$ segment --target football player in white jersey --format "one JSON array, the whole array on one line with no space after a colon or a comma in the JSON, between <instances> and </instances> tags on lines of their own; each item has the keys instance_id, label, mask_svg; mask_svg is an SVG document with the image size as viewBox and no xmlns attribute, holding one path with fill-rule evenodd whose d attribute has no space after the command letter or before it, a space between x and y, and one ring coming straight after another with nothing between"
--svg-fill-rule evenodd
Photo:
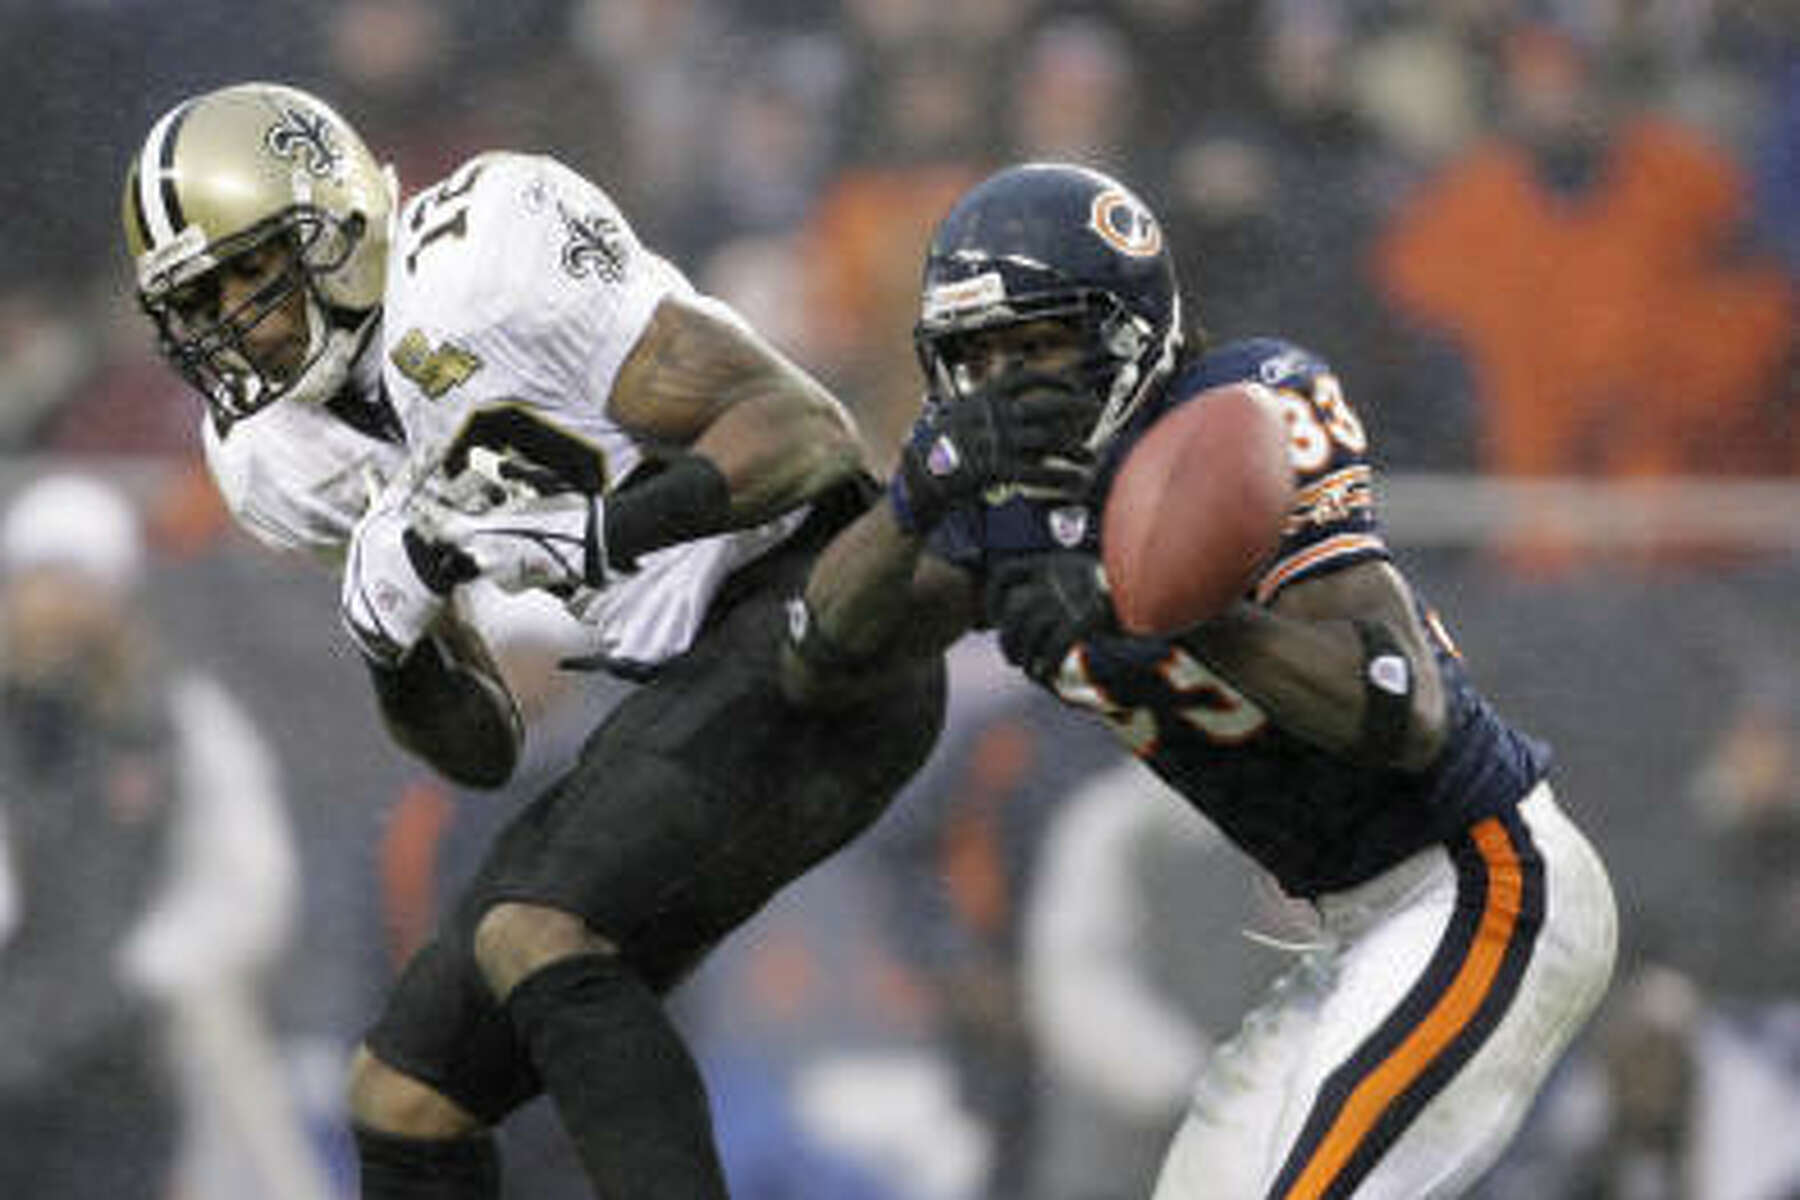
<instances>
[{"instance_id":1,"label":"football player in white jersey","mask_svg":"<svg viewBox=\"0 0 1800 1200\"><path fill-rule=\"evenodd\" d=\"M603 663L645 681L595 730L574 767L503 831L437 938L411 962L352 1066L350 1090L364 1197L491 1198L499 1186L492 1127L540 1091L552 1095L597 1192L610 1198L725 1195L701 1080L659 997L780 888L868 826L928 753L942 717L942 661L851 673L792 635L790 608L820 547L871 502L855 427L825 389L641 243L602 190L546 156L486 153L407 200L348 124L313 95L259 82L229 87L179 103L153 126L127 177L122 214L139 296L168 359L205 397L204 448L223 496L242 524L265 540L342 564L341 621L367 661L395 740L461 783L494 786L511 774L521 741L518 712L468 618L472 588L551 591L590 627Z\"/></svg>"}]
</instances>

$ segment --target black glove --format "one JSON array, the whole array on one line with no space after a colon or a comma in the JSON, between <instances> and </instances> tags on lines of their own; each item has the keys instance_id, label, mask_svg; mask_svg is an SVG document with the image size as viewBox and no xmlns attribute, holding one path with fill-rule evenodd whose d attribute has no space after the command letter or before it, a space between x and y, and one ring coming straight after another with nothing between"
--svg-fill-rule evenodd
<instances>
[{"instance_id":1,"label":"black glove","mask_svg":"<svg viewBox=\"0 0 1800 1200\"><path fill-rule=\"evenodd\" d=\"M429 540L409 526L402 533L402 543L408 559L421 581L437 595L446 596L456 586L473 580L481 574L477 563L469 554L452 544Z\"/></svg>"},{"instance_id":2,"label":"black glove","mask_svg":"<svg viewBox=\"0 0 1800 1200\"><path fill-rule=\"evenodd\" d=\"M1062 378L1040 373L1015 370L987 384L969 396L932 403L918 421L904 448L888 491L902 528L921 534L935 527L952 507L977 500L983 492L999 484L1018 484L1075 497L1084 491L1088 481L1083 440L1095 414L1095 404Z\"/></svg>"},{"instance_id":3,"label":"black glove","mask_svg":"<svg viewBox=\"0 0 1800 1200\"><path fill-rule=\"evenodd\" d=\"M1076 643L1096 633L1118 628L1101 564L1094 555L1075 551L1058 551L1003 561L989 575L986 591L986 612L999 633L1002 651L1007 660L1039 682L1048 683Z\"/></svg>"}]
</instances>

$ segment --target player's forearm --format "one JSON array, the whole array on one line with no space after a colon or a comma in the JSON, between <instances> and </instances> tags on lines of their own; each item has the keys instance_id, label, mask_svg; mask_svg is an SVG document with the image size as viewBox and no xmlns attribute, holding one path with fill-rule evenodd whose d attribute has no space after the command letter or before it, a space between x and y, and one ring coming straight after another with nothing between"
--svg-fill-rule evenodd
<instances>
[{"instance_id":1,"label":"player's forearm","mask_svg":"<svg viewBox=\"0 0 1800 1200\"><path fill-rule=\"evenodd\" d=\"M837 538L813 568L806 595L823 631L848 652L863 655L883 654L919 658L938 654L975 624L978 598L969 573L925 551L922 539L901 529L890 506L884 503L873 508Z\"/></svg>"},{"instance_id":2,"label":"player's forearm","mask_svg":"<svg viewBox=\"0 0 1800 1200\"><path fill-rule=\"evenodd\" d=\"M1208 666L1258 704L1277 725L1330 753L1402 769L1421 769L1430 763L1443 741L1443 699L1434 666L1419 651L1406 654L1413 686L1404 699L1405 709L1397 737L1371 748L1368 709L1372 702L1367 646L1352 620L1303 621L1247 603L1240 603L1223 615L1189 630L1179 639Z\"/></svg>"},{"instance_id":3,"label":"player's forearm","mask_svg":"<svg viewBox=\"0 0 1800 1200\"><path fill-rule=\"evenodd\" d=\"M805 628L792 630L787 667L790 692L803 696L827 693L842 680L923 660L939 653L969 627L973 615L970 588L961 573L922 554L921 539L900 530L887 503L876 505L840 534L816 561L804 592Z\"/></svg>"},{"instance_id":4,"label":"player's forearm","mask_svg":"<svg viewBox=\"0 0 1800 1200\"><path fill-rule=\"evenodd\" d=\"M1346 622L1330 625L1287 620L1251 603L1239 603L1222 615L1190 629L1178 639L1203 662L1260 706L1276 724L1334 754L1347 752L1355 741L1361 704L1360 653L1353 628Z\"/></svg>"},{"instance_id":5,"label":"player's forearm","mask_svg":"<svg viewBox=\"0 0 1800 1200\"><path fill-rule=\"evenodd\" d=\"M620 370L607 406L619 424L651 441L682 446L716 467L726 485L729 504L719 527L753 525L795 507L861 469L862 454L852 420L825 387L745 325L705 303L666 299Z\"/></svg>"},{"instance_id":6,"label":"player's forearm","mask_svg":"<svg viewBox=\"0 0 1800 1200\"><path fill-rule=\"evenodd\" d=\"M728 486L732 522L740 526L760 523L811 499L862 469L862 449L852 426L828 393L801 373L772 366L737 387L741 395L712 422L689 449L717 466Z\"/></svg>"},{"instance_id":7,"label":"player's forearm","mask_svg":"<svg viewBox=\"0 0 1800 1200\"><path fill-rule=\"evenodd\" d=\"M642 555L680 543L762 523L813 499L829 487L851 478L861 469L856 444L836 437L833 422L796 414L764 417L758 405L747 405L728 411L718 424L725 426L715 437L703 437L690 451L674 456L654 475L630 483L606 497L604 514L606 551L615 564L633 563Z\"/></svg>"},{"instance_id":8,"label":"player's forearm","mask_svg":"<svg viewBox=\"0 0 1800 1200\"><path fill-rule=\"evenodd\" d=\"M816 634L843 656L864 659L882 650L902 623L910 605L910 584L920 557L920 541L897 528L887 504L877 504L839 535L816 562L804 594Z\"/></svg>"}]
</instances>

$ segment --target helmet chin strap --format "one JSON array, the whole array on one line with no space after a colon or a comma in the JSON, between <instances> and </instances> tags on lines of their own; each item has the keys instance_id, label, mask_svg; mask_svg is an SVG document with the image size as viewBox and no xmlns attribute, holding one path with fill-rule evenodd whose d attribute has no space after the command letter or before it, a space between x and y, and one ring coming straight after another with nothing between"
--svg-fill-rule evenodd
<instances>
[{"instance_id":1,"label":"helmet chin strap","mask_svg":"<svg viewBox=\"0 0 1800 1200\"><path fill-rule=\"evenodd\" d=\"M1116 434L1136 409L1138 395L1143 389L1139 388L1140 368L1138 360L1130 360L1121 365L1114 377L1107 401L1096 424L1086 441L1086 448L1091 452L1097 451Z\"/></svg>"},{"instance_id":2,"label":"helmet chin strap","mask_svg":"<svg viewBox=\"0 0 1800 1200\"><path fill-rule=\"evenodd\" d=\"M354 327L347 328L332 322L317 296L309 294L306 301L309 335L308 364L301 373L282 393L282 399L322 405L338 393L375 326L379 309L373 309Z\"/></svg>"},{"instance_id":3,"label":"helmet chin strap","mask_svg":"<svg viewBox=\"0 0 1800 1200\"><path fill-rule=\"evenodd\" d=\"M1154 354L1139 352L1126 360L1115 375L1102 413L1086 443L1089 452L1097 452L1129 422L1153 386L1173 369L1181 344L1179 317L1179 298L1169 330L1153 347ZM1140 335L1147 337L1151 330L1134 316L1132 321Z\"/></svg>"}]
</instances>

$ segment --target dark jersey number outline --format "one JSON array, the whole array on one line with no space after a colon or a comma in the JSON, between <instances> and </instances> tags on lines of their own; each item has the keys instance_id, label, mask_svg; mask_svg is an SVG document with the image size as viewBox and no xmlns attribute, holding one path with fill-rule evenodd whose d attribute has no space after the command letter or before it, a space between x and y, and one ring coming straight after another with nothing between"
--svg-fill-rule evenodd
<instances>
[{"instance_id":1,"label":"dark jersey number outline","mask_svg":"<svg viewBox=\"0 0 1800 1200\"><path fill-rule=\"evenodd\" d=\"M602 449L553 424L521 404L501 404L483 408L471 414L445 453L442 470L453 479L469 466L471 452L486 448L521 466L520 478L541 493L572 491L598 494L604 491L610 475Z\"/></svg>"},{"instance_id":2,"label":"dark jersey number outline","mask_svg":"<svg viewBox=\"0 0 1800 1200\"><path fill-rule=\"evenodd\" d=\"M460 179L454 177L423 195L415 208L408 227L415 240L405 259L408 275L416 273L418 256L428 247L444 238L460 239L467 234L467 205L458 205L447 215L438 216L451 203L465 197L471 192L482 172L484 164L478 162L468 166Z\"/></svg>"}]
</instances>

